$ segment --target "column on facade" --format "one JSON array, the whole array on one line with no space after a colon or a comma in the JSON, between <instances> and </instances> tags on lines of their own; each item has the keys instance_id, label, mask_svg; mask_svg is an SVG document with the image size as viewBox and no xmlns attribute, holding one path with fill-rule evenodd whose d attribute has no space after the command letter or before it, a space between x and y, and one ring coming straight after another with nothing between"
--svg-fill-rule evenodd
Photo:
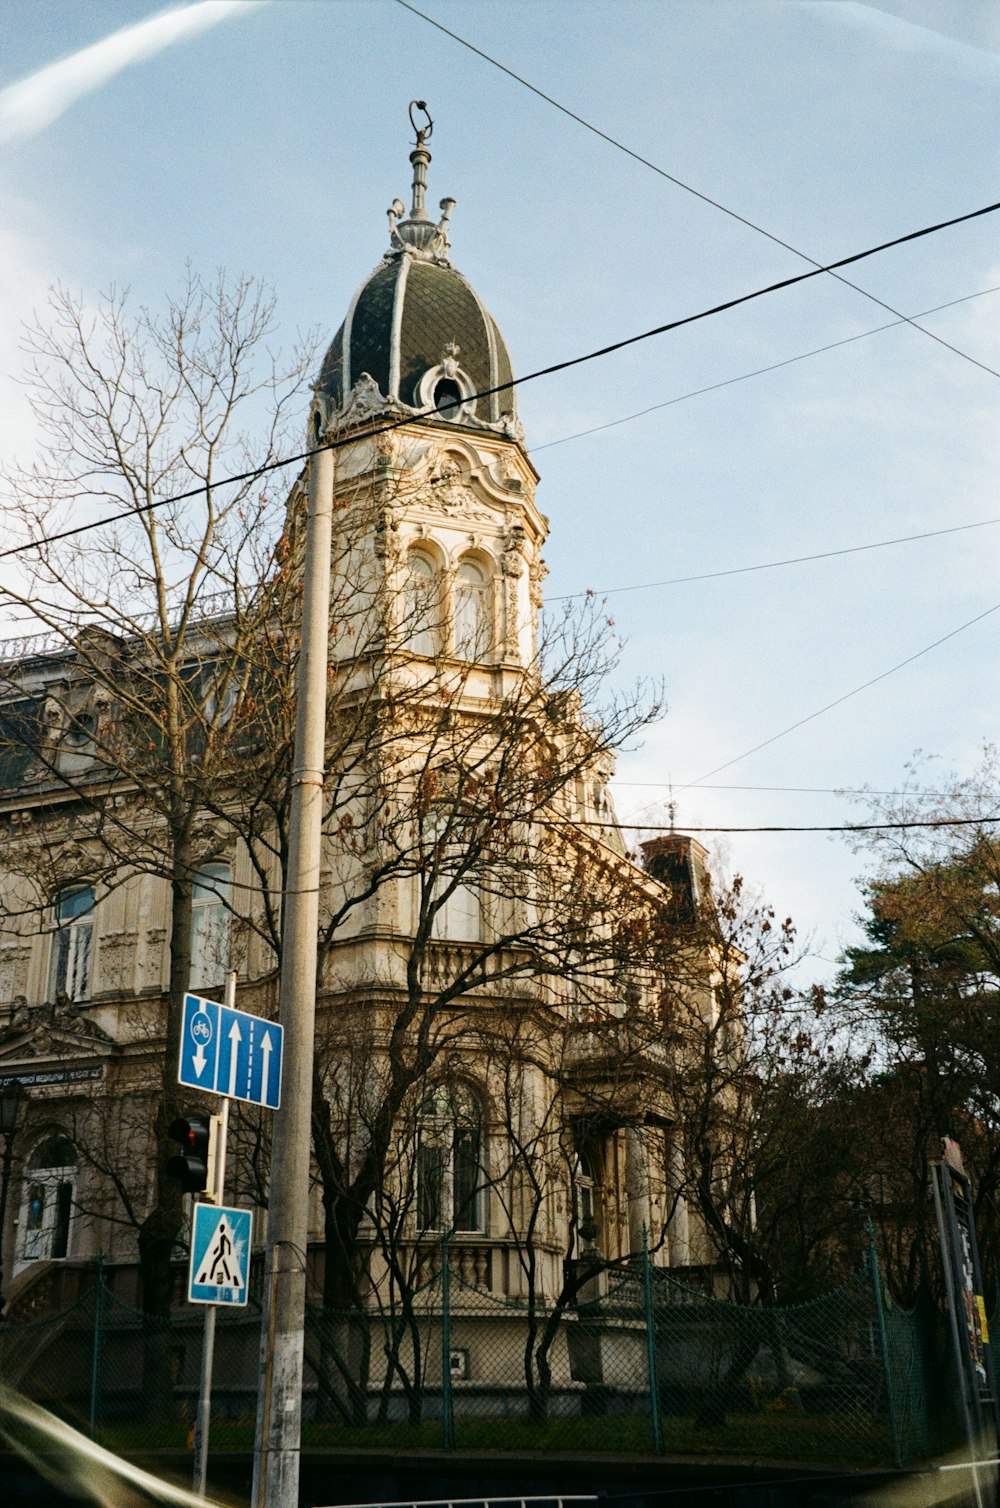
<instances>
[{"instance_id":1,"label":"column on facade","mask_svg":"<svg viewBox=\"0 0 1000 1508\"><path fill-rule=\"evenodd\" d=\"M690 1223L686 1197L682 1191L685 1184L685 1170L683 1146L680 1136L672 1135L668 1143L668 1182L667 1195L669 1215L667 1225L669 1259L671 1267L687 1265L691 1262Z\"/></svg>"},{"instance_id":2,"label":"column on facade","mask_svg":"<svg viewBox=\"0 0 1000 1508\"><path fill-rule=\"evenodd\" d=\"M650 1201L648 1159L645 1127L631 1126L626 1129L625 1142L625 1187L627 1198L629 1248L632 1253L642 1250L645 1231L650 1233Z\"/></svg>"}]
</instances>

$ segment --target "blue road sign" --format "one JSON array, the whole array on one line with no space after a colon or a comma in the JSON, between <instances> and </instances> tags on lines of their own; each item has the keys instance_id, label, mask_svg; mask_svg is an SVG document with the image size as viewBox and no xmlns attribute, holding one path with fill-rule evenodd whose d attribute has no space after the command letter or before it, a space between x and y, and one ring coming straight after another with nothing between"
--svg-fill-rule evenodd
<instances>
[{"instance_id":1,"label":"blue road sign","mask_svg":"<svg viewBox=\"0 0 1000 1508\"><path fill-rule=\"evenodd\" d=\"M242 1306L247 1304L251 1241L252 1211L198 1203L194 1207L192 1229L188 1297L189 1302Z\"/></svg>"},{"instance_id":2,"label":"blue road sign","mask_svg":"<svg viewBox=\"0 0 1000 1508\"><path fill-rule=\"evenodd\" d=\"M188 993L184 1002L178 1082L186 1086L275 1109L279 1107L283 1037L283 1027L260 1017Z\"/></svg>"}]
</instances>

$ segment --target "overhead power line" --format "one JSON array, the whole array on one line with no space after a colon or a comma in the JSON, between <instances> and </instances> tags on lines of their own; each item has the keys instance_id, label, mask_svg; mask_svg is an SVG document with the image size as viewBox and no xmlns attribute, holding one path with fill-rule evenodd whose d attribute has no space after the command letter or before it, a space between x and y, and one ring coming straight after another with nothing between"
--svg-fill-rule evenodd
<instances>
[{"instance_id":1,"label":"overhead power line","mask_svg":"<svg viewBox=\"0 0 1000 1508\"><path fill-rule=\"evenodd\" d=\"M627 423L698 396L702 396L834 350L912 321L902 317L880 326L727 379L715 382L648 406L641 410L532 447L532 455ZM912 318L923 317L999 291L999 287L992 287L933 307Z\"/></svg>"},{"instance_id":2,"label":"overhead power line","mask_svg":"<svg viewBox=\"0 0 1000 1508\"><path fill-rule=\"evenodd\" d=\"M703 833L747 834L784 833L830 833L947 828L990 825L1000 823L1000 815L971 818L922 820L807 826L762 825L758 826L689 826L685 824L669 826L651 826L642 822L584 822L583 826L676 835Z\"/></svg>"},{"instance_id":3,"label":"overhead power line","mask_svg":"<svg viewBox=\"0 0 1000 1508\"><path fill-rule=\"evenodd\" d=\"M855 263L896 246L903 245L1000 210L999 201L941 222L937 222L823 266L785 278L691 314L672 320L583 354L556 362L525 375L471 394L468 401L476 401L601 358L655 337L722 313L767 295L812 279L825 272ZM11 558L47 543L51 544L127 518L145 514L164 506L202 495L211 489L203 484L168 497L123 510L104 519L95 520L0 551L0 559ZM317 448L312 448L222 479L213 485L218 488L259 477L309 458ZM447 411L451 403L447 400L440 405L381 424L371 426L364 432L368 437L390 432L422 419ZM338 449L356 442L359 436L353 433L317 449Z\"/></svg>"},{"instance_id":4,"label":"overhead power line","mask_svg":"<svg viewBox=\"0 0 1000 1508\"><path fill-rule=\"evenodd\" d=\"M981 528L1000 523L999 517L963 525L919 533L861 545L846 547L749 565L649 582L604 589L595 589L547 598L549 602L569 601L588 596L603 598L613 595L734 576L876 550L902 544Z\"/></svg>"},{"instance_id":5,"label":"overhead power line","mask_svg":"<svg viewBox=\"0 0 1000 1508\"><path fill-rule=\"evenodd\" d=\"M401 6L508 76L520 85L593 134L667 181L808 263L816 269L830 272L839 282L868 299L959 356L992 375L1000 377L1000 373L921 325L872 293L836 273L833 267L820 268L820 264L808 254L754 221L687 183L601 129L533 84L500 61L405 0L396 0Z\"/></svg>"},{"instance_id":6,"label":"overhead power line","mask_svg":"<svg viewBox=\"0 0 1000 1508\"><path fill-rule=\"evenodd\" d=\"M852 689L749 749L715 767L696 780L674 786L674 793L696 788L702 780L706 780L768 746L890 676L986 618L1000 609L998 603L955 628L893 666Z\"/></svg>"},{"instance_id":7,"label":"overhead power line","mask_svg":"<svg viewBox=\"0 0 1000 1508\"><path fill-rule=\"evenodd\" d=\"M907 790L903 789L887 790L868 787L828 787L824 788L791 786L718 784L699 783L697 789L703 790L768 793L823 794L843 796L934 797L943 799L948 793L927 788ZM616 788L661 788L669 792L675 788L672 781L627 781L612 777L611 784Z\"/></svg>"}]
</instances>

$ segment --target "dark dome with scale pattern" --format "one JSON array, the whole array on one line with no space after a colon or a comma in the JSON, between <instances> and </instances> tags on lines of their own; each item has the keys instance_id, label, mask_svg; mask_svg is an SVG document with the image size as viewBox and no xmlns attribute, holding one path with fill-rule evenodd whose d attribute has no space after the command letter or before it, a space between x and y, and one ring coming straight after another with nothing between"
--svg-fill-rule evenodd
<instances>
[{"instance_id":1,"label":"dark dome with scale pattern","mask_svg":"<svg viewBox=\"0 0 1000 1508\"><path fill-rule=\"evenodd\" d=\"M380 264L358 288L345 319L325 355L318 385L334 411L348 421L388 409L438 410L434 418L466 427L498 430L520 439L515 398L511 360L498 326L470 284L449 262L447 228L454 200L441 201L442 218L436 225L423 208L429 155L420 133L410 159L414 166L413 203L409 219L403 220L404 206L397 199L389 212L391 244Z\"/></svg>"}]
</instances>

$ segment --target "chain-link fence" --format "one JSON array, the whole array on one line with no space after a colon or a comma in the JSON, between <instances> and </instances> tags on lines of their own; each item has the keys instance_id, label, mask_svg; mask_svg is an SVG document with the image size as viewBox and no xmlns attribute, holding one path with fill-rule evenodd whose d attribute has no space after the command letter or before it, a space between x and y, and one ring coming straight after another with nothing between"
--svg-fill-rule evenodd
<instances>
[{"instance_id":1,"label":"chain-link fence","mask_svg":"<svg viewBox=\"0 0 1000 1508\"><path fill-rule=\"evenodd\" d=\"M932 1431L941 1417L932 1390L934 1313L896 1309L883 1293L874 1260L853 1280L820 1299L790 1309L743 1306L707 1297L644 1260L622 1273L597 1274L564 1307L494 1296L451 1259L445 1241L419 1288L389 1287L370 1309L341 1313L310 1307L306 1322L303 1410L303 1446L417 1446L705 1454L861 1465L912 1462L947 1444ZM59 1316L28 1324L0 1323L0 1370L8 1382L119 1451L187 1445L197 1406L204 1312L192 1306L162 1322L146 1318L116 1298L98 1273L91 1289ZM251 1447L260 1377L260 1310L253 1303L244 1310L219 1309L211 1412L213 1449Z\"/></svg>"}]
</instances>

